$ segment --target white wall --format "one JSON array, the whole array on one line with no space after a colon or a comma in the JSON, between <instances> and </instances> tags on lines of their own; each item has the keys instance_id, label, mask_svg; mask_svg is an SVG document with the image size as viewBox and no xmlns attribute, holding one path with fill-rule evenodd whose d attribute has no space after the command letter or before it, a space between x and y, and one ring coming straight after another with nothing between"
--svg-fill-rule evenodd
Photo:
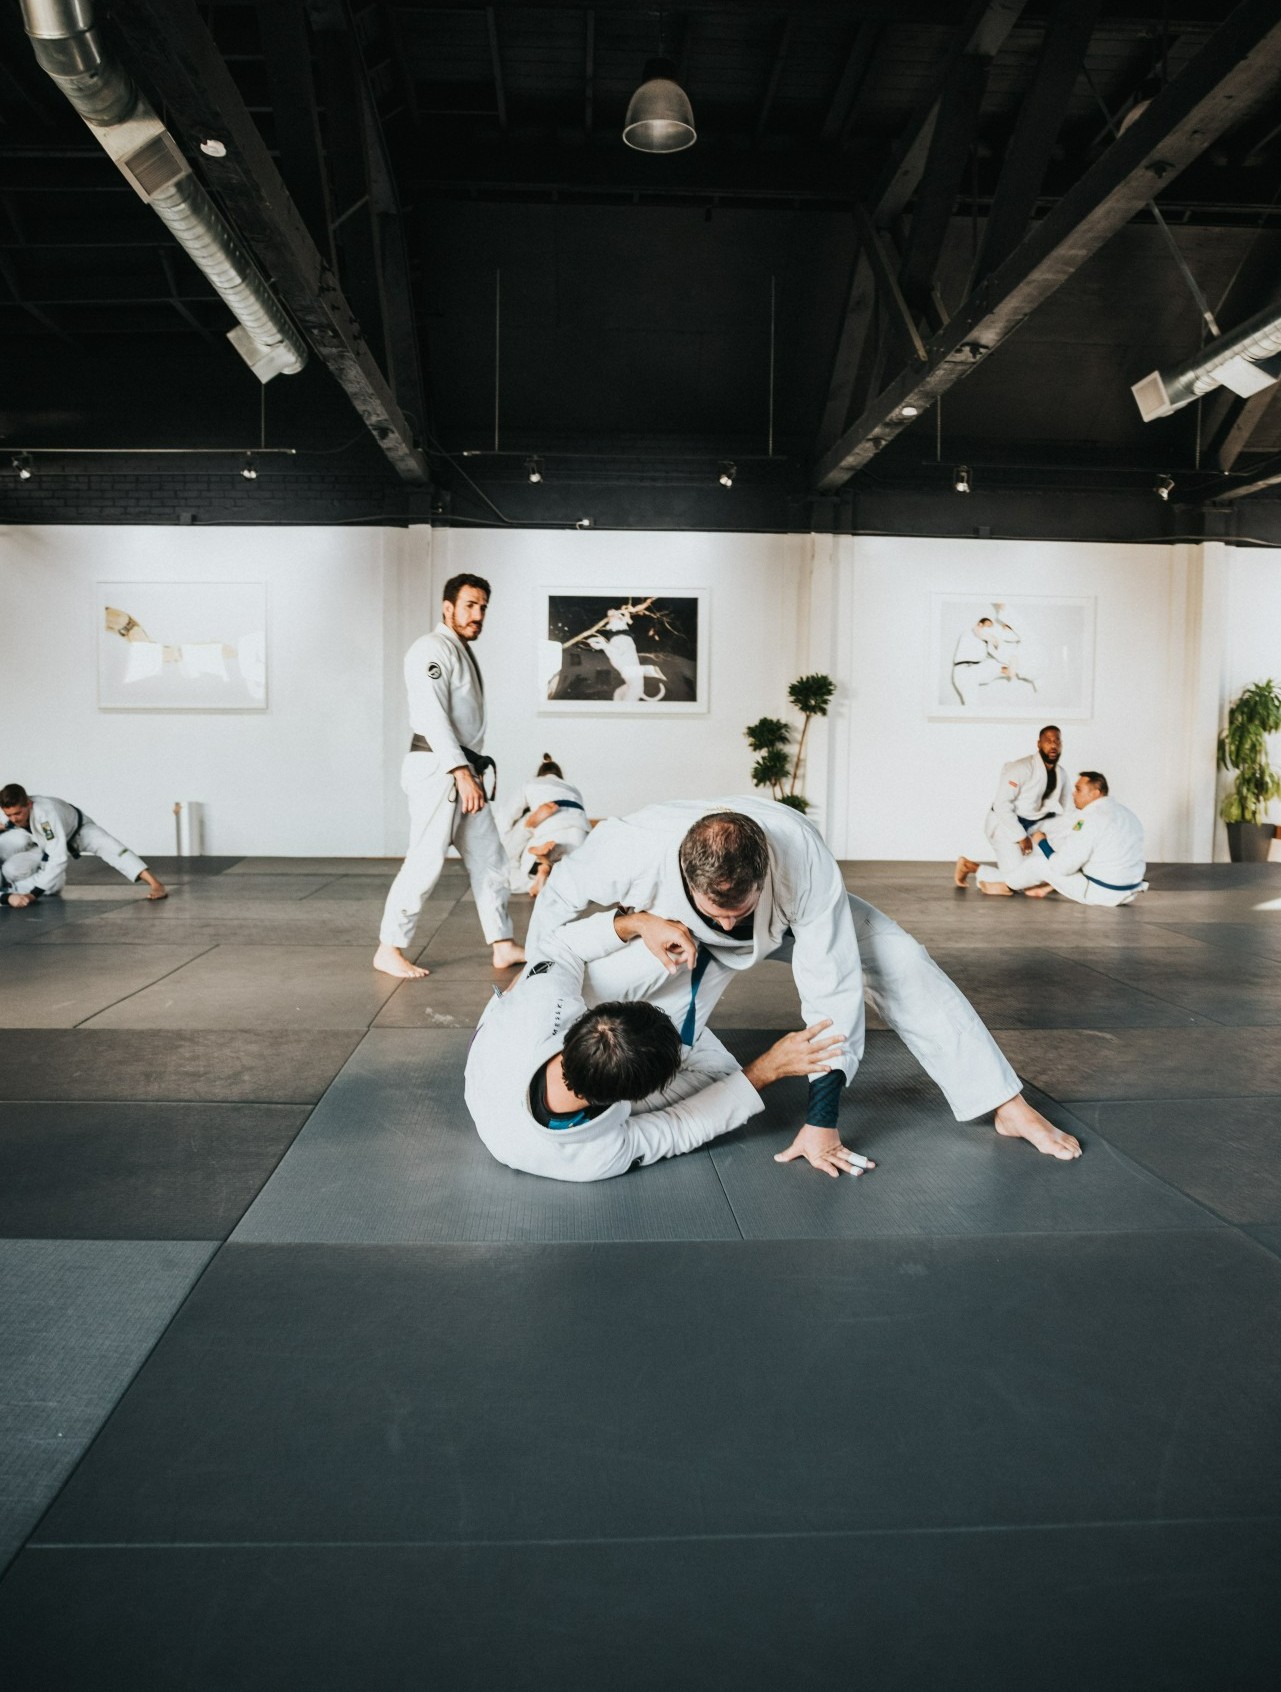
<instances>
[{"instance_id":1,"label":"white wall","mask_svg":"<svg viewBox=\"0 0 1281 1692\"><path fill-rule=\"evenodd\" d=\"M584 793L593 814L621 814L664 797L692 797L749 791L752 758L742 732L756 717L786 714L786 687L800 672L800 631L810 546L808 537L543 531L438 531L432 565L437 599L445 581L457 571L473 571L490 582L493 592L486 628L475 649L486 680L489 725L486 749L498 757L506 789L533 774L542 753L549 750ZM708 589L710 626L710 710L707 715L605 718L537 714L537 642L546 635L543 593L551 586L618 592L681 587Z\"/></svg>"},{"instance_id":2,"label":"white wall","mask_svg":"<svg viewBox=\"0 0 1281 1692\"><path fill-rule=\"evenodd\" d=\"M412 556L403 530L281 528L16 526L0 529L0 621L6 642L0 675L0 780L67 797L146 855L174 851L173 801L195 799L205 806L205 851L211 854L376 854L404 849L405 820L395 778L403 708L398 659L386 674L385 653L401 650L404 621L420 622L430 563L430 530L417 531ZM104 581L266 581L268 604L268 709L264 712L105 712L97 709L95 582Z\"/></svg>"},{"instance_id":3,"label":"white wall","mask_svg":"<svg viewBox=\"0 0 1281 1692\"><path fill-rule=\"evenodd\" d=\"M1230 550L1227 566L1226 612L1221 683L1222 713L1224 721L1228 704L1248 685L1271 678L1281 687L1281 550L1235 548ZM1273 767L1281 767L1281 735L1270 737L1270 756ZM1281 825L1281 801L1272 802L1265 819ZM1226 838L1220 822L1216 857L1226 857ZM1219 783L1220 794L1227 792L1232 780L1225 772Z\"/></svg>"},{"instance_id":4,"label":"white wall","mask_svg":"<svg viewBox=\"0 0 1281 1692\"><path fill-rule=\"evenodd\" d=\"M1150 859L1192 855L1182 705L1188 685L1190 627L1186 598L1200 591L1181 549L1122 545L842 537L816 541L813 599L814 667L830 669L843 683L829 733L828 838L839 855L853 858L937 859L986 854L982 825L1003 761L1032 751L1040 722L930 721L927 701L931 594L956 592L1000 599L1026 594L1097 597L1094 703L1090 721L1064 722L1065 762L1071 769L1096 768L1107 774L1114 793L1144 819Z\"/></svg>"}]
</instances>

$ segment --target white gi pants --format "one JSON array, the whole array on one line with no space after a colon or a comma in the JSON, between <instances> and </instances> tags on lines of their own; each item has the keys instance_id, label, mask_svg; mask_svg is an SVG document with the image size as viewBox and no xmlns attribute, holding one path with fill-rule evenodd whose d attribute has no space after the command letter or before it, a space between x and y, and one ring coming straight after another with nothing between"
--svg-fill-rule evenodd
<instances>
[{"instance_id":1,"label":"white gi pants","mask_svg":"<svg viewBox=\"0 0 1281 1692\"><path fill-rule=\"evenodd\" d=\"M489 803L478 813L462 813L452 775L439 769L439 761L433 753L409 752L404 759L401 784L409 803L410 843L406 857L388 895L380 931L380 942L402 949L411 943L421 907L439 879L450 842L457 846L467 870L484 936L489 944L513 937L508 910L508 863Z\"/></svg>"},{"instance_id":2,"label":"white gi pants","mask_svg":"<svg viewBox=\"0 0 1281 1692\"><path fill-rule=\"evenodd\" d=\"M959 989L930 958L924 947L879 910L852 894L849 898L868 1002L900 1038L943 1093L957 1121L968 1121L991 1112L1021 1092L1021 1083L985 1025ZM691 1001L691 976L686 970L671 978L642 944L636 942L587 967L584 997L589 1004L644 997L667 1013L680 1029L685 1024ZM696 1034L701 1032L717 1000L736 972L719 963L713 954L694 998ZM792 943L789 937L771 957L779 962L791 961Z\"/></svg>"}]
</instances>

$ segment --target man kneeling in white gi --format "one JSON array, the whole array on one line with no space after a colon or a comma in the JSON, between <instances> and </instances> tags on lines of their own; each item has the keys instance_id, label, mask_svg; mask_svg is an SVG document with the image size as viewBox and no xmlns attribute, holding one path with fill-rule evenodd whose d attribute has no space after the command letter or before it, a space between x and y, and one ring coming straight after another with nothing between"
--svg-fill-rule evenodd
<instances>
[{"instance_id":1,"label":"man kneeling in white gi","mask_svg":"<svg viewBox=\"0 0 1281 1692\"><path fill-rule=\"evenodd\" d=\"M0 826L0 901L18 909L62 892L71 858L86 854L97 855L131 882L142 881L148 888L149 901L167 898L167 891L141 858L68 801L46 796L29 796L21 785L13 782L0 790L0 808L5 820Z\"/></svg>"},{"instance_id":2,"label":"man kneeling in white gi","mask_svg":"<svg viewBox=\"0 0 1281 1692\"><path fill-rule=\"evenodd\" d=\"M1034 834L1043 885L1025 889L1030 897L1044 897L1053 891L1082 904L1117 906L1131 902L1141 892L1147 890L1144 833L1140 820L1133 812L1110 797L1107 779L1100 772L1086 771L1077 780L1075 791L1079 819L1069 833L1048 838L1042 831Z\"/></svg>"},{"instance_id":3,"label":"man kneeling in white gi","mask_svg":"<svg viewBox=\"0 0 1281 1692\"><path fill-rule=\"evenodd\" d=\"M585 997L589 1003L644 998L668 1013L688 1050L695 1050L717 999L737 973L768 957L790 958L806 1026L830 1026L845 1048L828 1071L812 1077L805 1124L779 1162L802 1158L833 1176L850 1169L836 1125L842 1084L852 1079L864 1051L864 994L943 1091L958 1121L994 1113L997 1133L1026 1139L1041 1151L1066 1161L1081 1154L1077 1140L1053 1126L1023 1098L1018 1078L974 1010L918 943L882 912L845 891L839 867L813 826L792 809L753 795L722 802L673 801L599 824L581 850L557 865L536 905L526 946L530 958L548 959L589 904L651 913L667 920L588 963Z\"/></svg>"},{"instance_id":4,"label":"man kneeling in white gi","mask_svg":"<svg viewBox=\"0 0 1281 1692\"><path fill-rule=\"evenodd\" d=\"M1038 828L1051 831L1069 825L1063 814L1071 809L1071 788L1066 770L1061 766L1062 736L1059 727L1047 724L1039 733L1036 752L1003 765L996 793L983 828L996 853L997 864L1008 891L1024 882L1025 861L1034 850L1031 836ZM962 855L956 861L954 880L958 887L966 886L968 878L980 869L979 862ZM980 884L985 892L1000 892L999 886Z\"/></svg>"},{"instance_id":5,"label":"man kneeling in white gi","mask_svg":"<svg viewBox=\"0 0 1281 1692\"><path fill-rule=\"evenodd\" d=\"M656 945L673 925L646 913L605 913L560 931L549 945L550 956L528 966L513 987L491 1001L480 1021L466 1065L465 1099L481 1139L498 1161L529 1174L570 1181L600 1180L694 1149L741 1125L763 1108L759 1090L784 1076L824 1073L844 1048L841 1039L825 1034L825 1024L785 1036L743 1070L711 1031L704 1031L687 1052L670 1017L645 1001L606 1003L588 1009L582 996L584 965L648 934ZM858 1175L867 1161L841 1147L840 1166Z\"/></svg>"}]
</instances>

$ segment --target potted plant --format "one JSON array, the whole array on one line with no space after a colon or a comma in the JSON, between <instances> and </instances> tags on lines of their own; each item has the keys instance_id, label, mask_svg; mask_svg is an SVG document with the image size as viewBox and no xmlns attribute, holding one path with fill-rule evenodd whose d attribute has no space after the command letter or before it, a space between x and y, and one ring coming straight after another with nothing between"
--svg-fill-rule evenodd
<instances>
[{"instance_id":1,"label":"potted plant","mask_svg":"<svg viewBox=\"0 0 1281 1692\"><path fill-rule=\"evenodd\" d=\"M793 755L789 750L792 729L781 719L763 717L745 730L751 750L760 754L752 769L753 785L769 788L776 801L805 812L811 803L797 788L808 730L813 716L826 716L837 684L829 677L819 673L799 678L788 688L790 701L803 718L803 727Z\"/></svg>"},{"instance_id":2,"label":"potted plant","mask_svg":"<svg viewBox=\"0 0 1281 1692\"><path fill-rule=\"evenodd\" d=\"M1229 707L1227 725L1218 740L1218 764L1221 769L1236 771L1233 788L1223 800L1220 813L1227 827L1231 861L1266 861L1274 829L1262 823L1262 813L1270 800L1281 798L1281 775L1268 762L1267 736L1281 731L1281 694L1272 679L1247 687Z\"/></svg>"}]
</instances>

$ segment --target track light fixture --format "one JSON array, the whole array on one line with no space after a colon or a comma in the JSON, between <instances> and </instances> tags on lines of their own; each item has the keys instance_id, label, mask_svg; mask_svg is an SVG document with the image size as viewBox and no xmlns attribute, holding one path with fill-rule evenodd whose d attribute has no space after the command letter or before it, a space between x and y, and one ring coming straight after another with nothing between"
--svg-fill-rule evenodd
<instances>
[{"instance_id":1,"label":"track light fixture","mask_svg":"<svg viewBox=\"0 0 1281 1692\"><path fill-rule=\"evenodd\" d=\"M970 473L968 466L960 465L955 468L953 478L953 486L955 491L962 494L969 494L971 490Z\"/></svg>"},{"instance_id":2,"label":"track light fixture","mask_svg":"<svg viewBox=\"0 0 1281 1692\"><path fill-rule=\"evenodd\" d=\"M252 454L246 453L245 460L240 472L241 476L248 481L256 480L258 475Z\"/></svg>"},{"instance_id":3,"label":"track light fixture","mask_svg":"<svg viewBox=\"0 0 1281 1692\"><path fill-rule=\"evenodd\" d=\"M528 480L532 484L542 483L543 479L543 466L541 458L532 455L524 461Z\"/></svg>"},{"instance_id":4,"label":"track light fixture","mask_svg":"<svg viewBox=\"0 0 1281 1692\"><path fill-rule=\"evenodd\" d=\"M1154 485L1154 493L1163 501L1168 501L1175 487L1174 479L1165 473L1158 476Z\"/></svg>"},{"instance_id":5,"label":"track light fixture","mask_svg":"<svg viewBox=\"0 0 1281 1692\"><path fill-rule=\"evenodd\" d=\"M20 480L26 481L32 478L34 472L30 456L25 453L20 453L13 456L11 461L12 467L16 472Z\"/></svg>"},{"instance_id":6,"label":"track light fixture","mask_svg":"<svg viewBox=\"0 0 1281 1692\"><path fill-rule=\"evenodd\" d=\"M588 517L583 517L576 521L575 527L580 530L584 530L589 529L592 525L592 520Z\"/></svg>"},{"instance_id":7,"label":"track light fixture","mask_svg":"<svg viewBox=\"0 0 1281 1692\"><path fill-rule=\"evenodd\" d=\"M736 465L731 461L723 461L718 479L719 484L727 489L732 488L737 472Z\"/></svg>"},{"instance_id":8,"label":"track light fixture","mask_svg":"<svg viewBox=\"0 0 1281 1692\"><path fill-rule=\"evenodd\" d=\"M906 418L911 418L916 417L919 413L920 408L916 404L906 403L900 409L900 415Z\"/></svg>"}]
</instances>

